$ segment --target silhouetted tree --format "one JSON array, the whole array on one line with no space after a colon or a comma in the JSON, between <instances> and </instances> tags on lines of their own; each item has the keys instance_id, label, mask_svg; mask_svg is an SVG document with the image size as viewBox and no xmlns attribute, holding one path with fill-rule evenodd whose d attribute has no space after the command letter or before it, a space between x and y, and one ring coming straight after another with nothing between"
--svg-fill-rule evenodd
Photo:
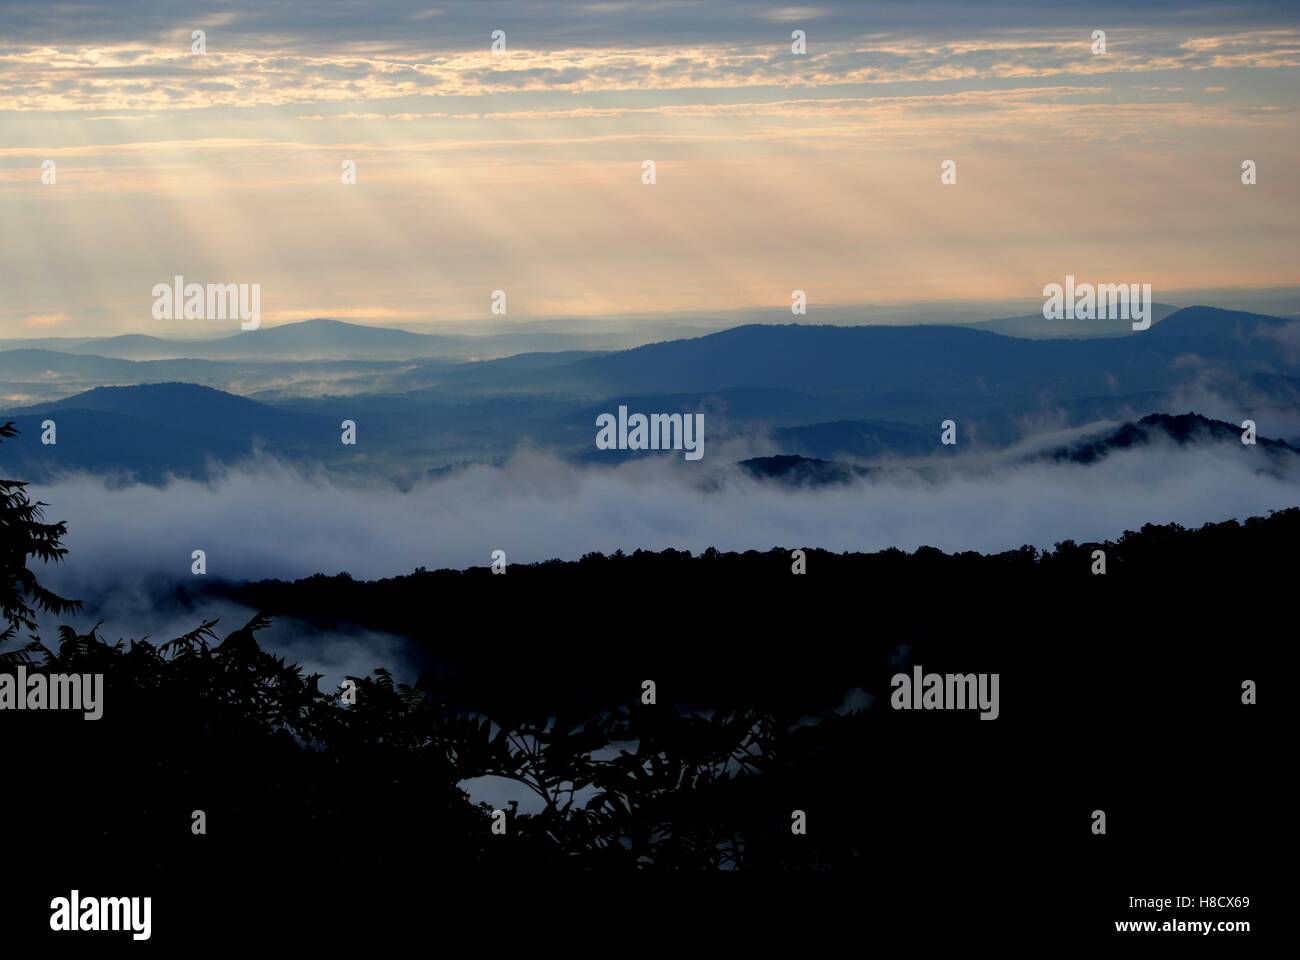
<instances>
[{"instance_id":1,"label":"silhouetted tree","mask_svg":"<svg viewBox=\"0 0 1300 960\"><path fill-rule=\"evenodd\" d=\"M1221 638L1236 629L1239 605L1176 602L1213 573L1288 576L1300 534L1300 509L1194 529L1149 525L1104 544L1062 542L1052 552L1026 547L990 556L925 549L839 555L809 548L809 576L791 576L788 552L648 551L512 567L508 595L487 570L436 571L369 583L343 576L211 587L260 612L221 640L214 619L161 646L60 627L56 652L35 639L15 655L47 672L104 676L104 718L92 723L67 712L16 711L3 717L16 768L24 771L22 801L53 829L9 832L5 850L18 861L48 854L51 843L107 863L136 861L165 876L193 868L241 872L272 857L278 869L360 868L385 877L422 860L499 869L579 867L700 870L850 867L896 872L928 860L916 852L961 850L972 864L1000 854L1002 837L1052 833L1074 816L1078 781L1188 791L1193 780L1170 780L1179 765L1095 748L1104 722L1123 732L1157 728L1177 696L1207 698L1205 742L1253 767L1252 712L1239 710L1235 684L1262 674L1251 648L1238 639L1225 688ZM439 657L412 688L380 668L355 681L355 702L318 689L319 677L264 650L257 640L274 614L352 624L436 641ZM47 524L18 481L2 481L6 638L34 625L34 610L72 612L78 606L41 589L25 562L61 559L63 524ZM890 675L912 667L1002 672L1009 700L999 722L891 710ZM486 775L521 783L539 799L533 813L510 808L506 835L492 834L492 809L472 801L463 783ZM435 630L440 596L467 610L502 609L492 641ZM537 631L538 610L584 610L563 635ZM1027 759L1034 766L1035 803L1010 804L1000 784L1022 783ZM204 809L217 842L194 844L187 817ZM642 677L659 680L658 703L638 702ZM1089 573L1094 547L1109 553L1108 577ZM672 598L671 622L643 613ZM86 784L112 784L87 809ZM791 832L794 811L807 814L808 833ZM992 624L1006 640L975 635ZM1146 682L1142 697L1116 697Z\"/></svg>"},{"instance_id":2,"label":"silhouetted tree","mask_svg":"<svg viewBox=\"0 0 1300 960\"><path fill-rule=\"evenodd\" d=\"M44 523L44 503L31 501L26 491L26 483L14 480L0 479L0 611L3 615L4 626L0 633L0 643L12 639L19 629L36 631L35 616L40 610L62 616L80 610L80 602L65 599L43 587L27 564L31 558L46 562L57 562L67 554L60 540L66 533L65 523ZM11 422L0 426L0 440L9 439L18 434Z\"/></svg>"}]
</instances>

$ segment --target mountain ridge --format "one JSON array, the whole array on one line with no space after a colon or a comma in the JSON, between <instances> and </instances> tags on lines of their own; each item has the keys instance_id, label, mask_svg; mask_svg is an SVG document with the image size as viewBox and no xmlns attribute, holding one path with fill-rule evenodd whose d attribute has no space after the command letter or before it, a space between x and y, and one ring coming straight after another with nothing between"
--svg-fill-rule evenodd
<instances>
[{"instance_id":1,"label":"mountain ridge","mask_svg":"<svg viewBox=\"0 0 1300 960\"><path fill-rule=\"evenodd\" d=\"M1104 432L1081 435L1073 442L1049 447L1022 458L1026 462L1040 461L1067 462L1083 465L1095 464L1118 451L1147 446L1162 440L1171 441L1179 446L1206 441L1250 448L1241 441L1242 427L1188 411L1183 414L1153 413L1134 421L1127 421ZM739 461L737 465L755 478L800 486L821 486L847 483L879 473L881 468L875 465L868 466L794 454L778 454ZM1284 441L1257 436L1255 446L1272 456L1300 455L1300 449ZM939 449L936 439L934 453Z\"/></svg>"}]
</instances>

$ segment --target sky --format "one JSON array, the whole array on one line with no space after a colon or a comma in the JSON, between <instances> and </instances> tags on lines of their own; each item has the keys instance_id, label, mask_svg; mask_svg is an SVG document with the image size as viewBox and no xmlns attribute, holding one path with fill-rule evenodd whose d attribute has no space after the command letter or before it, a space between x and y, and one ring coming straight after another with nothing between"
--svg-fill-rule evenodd
<instances>
[{"instance_id":1,"label":"sky","mask_svg":"<svg viewBox=\"0 0 1300 960\"><path fill-rule=\"evenodd\" d=\"M1297 286L1300 7L1292 3L940 3L540 2L114 2L8 2L0 7L0 337L235 334L238 320L154 320L155 283L259 283L265 325L323 316L382 325L454 328L544 317L581 317L595 328L616 315L781 308L803 289L812 323L820 306L1040 299L1043 286L1073 275L1083 281L1152 283L1154 299L1178 303L1177 290ZM506 317L492 313L494 290L506 291ZM1257 183L1241 183L1244 160L1255 161ZM806 54L792 52L792 31L805 33ZM356 163L356 183L343 184L343 162ZM946 160L955 163L956 183L940 181ZM1094 53L1093 31L1105 31L1105 53ZM655 183L643 183L643 162L655 162ZM193 30L204 30L205 50L194 53Z\"/></svg>"}]
</instances>

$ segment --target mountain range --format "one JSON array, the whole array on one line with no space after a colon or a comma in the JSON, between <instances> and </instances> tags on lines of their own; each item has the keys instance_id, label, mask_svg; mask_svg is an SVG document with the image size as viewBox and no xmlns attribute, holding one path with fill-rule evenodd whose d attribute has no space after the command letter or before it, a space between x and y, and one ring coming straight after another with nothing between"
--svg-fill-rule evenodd
<instances>
[{"instance_id":1,"label":"mountain range","mask_svg":"<svg viewBox=\"0 0 1300 960\"><path fill-rule=\"evenodd\" d=\"M459 462L502 459L522 443L597 462L620 459L594 448L595 418L624 404L634 412L705 412L711 449L727 439L742 440L765 455L850 462L933 452L941 421L960 421L963 448L1008 446L1049 423L1062 427L1106 420L1138 423L1143 416L1187 410L1186 391L1213 389L1219 418L1235 421L1257 415L1260 436L1294 438L1299 430L1275 412L1300 406L1300 321L1207 307L1178 309L1147 331L1098 338L1030 340L967 327L747 325L699 337L660 342L609 353L566 351L521 354L486 361L456 362L403 352L434 350L438 337L331 322L293 324L204 343L207 353L245 356L254 337L268 347L262 359L135 361L86 353L111 341L74 342L70 352L28 348L0 351L0 382L74 382L83 388L39 403L13 404L5 414L23 433L3 451L38 476L64 469L110 470L155 480L169 472L202 475L213 463L237 460L259 450L351 469L396 471L409 478ZM342 421L358 423L358 446L339 444ZM58 445L40 445L41 422L57 421ZM157 346L147 338L111 338L121 349ZM345 361L329 357L347 350L364 356Z\"/></svg>"},{"instance_id":2,"label":"mountain range","mask_svg":"<svg viewBox=\"0 0 1300 960\"><path fill-rule=\"evenodd\" d=\"M525 352L554 352L608 343L622 346L631 338L627 335L593 333L588 336L552 329L540 324L514 324L491 334L435 334L356 324L323 317L207 338L171 339L142 334L130 334L108 337L0 339L0 350L25 349L139 361L164 360L285 361L318 360L384 360L497 358Z\"/></svg>"}]
</instances>

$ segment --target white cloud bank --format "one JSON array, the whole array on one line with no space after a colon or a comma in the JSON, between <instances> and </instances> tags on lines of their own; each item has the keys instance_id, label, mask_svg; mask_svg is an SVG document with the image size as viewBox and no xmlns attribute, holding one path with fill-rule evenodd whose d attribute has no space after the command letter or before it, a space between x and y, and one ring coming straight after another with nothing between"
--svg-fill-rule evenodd
<instances>
[{"instance_id":1,"label":"white cloud bank","mask_svg":"<svg viewBox=\"0 0 1300 960\"><path fill-rule=\"evenodd\" d=\"M344 571L364 580L407 573L416 568L487 566L493 550L505 550L510 563L577 558L589 551L678 548L692 551L816 547L839 551L872 551L887 547L998 551L1028 543L1046 548L1063 539L1109 539L1149 522L1195 525L1300 505L1300 471L1295 464L1262 472L1263 449L1230 444L1158 445L1116 453L1094 465L941 459L921 470L894 469L879 479L824 489L793 489L749 478L733 467L683 463L679 458L627 463L615 468L580 468L538 453L520 453L502 467L478 466L404 490L386 485L354 486L325 475L266 460L225 474L211 484L178 479L160 488L141 485L114 489L91 477L73 476L34 489L52 518L69 522L67 562L42 574L51 585L72 591L117 576L189 577L192 550L206 550L209 575L232 579L287 578Z\"/></svg>"}]
</instances>

